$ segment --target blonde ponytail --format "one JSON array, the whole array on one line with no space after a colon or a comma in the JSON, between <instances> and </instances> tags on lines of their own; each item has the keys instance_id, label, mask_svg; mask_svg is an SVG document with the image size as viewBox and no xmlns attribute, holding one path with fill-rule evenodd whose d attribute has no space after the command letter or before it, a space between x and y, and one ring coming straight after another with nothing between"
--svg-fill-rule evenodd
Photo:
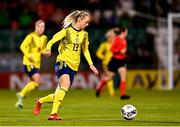
<instances>
[{"instance_id":1,"label":"blonde ponytail","mask_svg":"<svg viewBox=\"0 0 180 127\"><path fill-rule=\"evenodd\" d=\"M78 17L90 16L89 15L87 12L83 11L82 11L77 10L73 12L66 16L66 17L63 22L63 28L66 28L77 21Z\"/></svg>"},{"instance_id":2,"label":"blonde ponytail","mask_svg":"<svg viewBox=\"0 0 180 127\"><path fill-rule=\"evenodd\" d=\"M65 28L72 24L74 21L75 23L76 17L80 12L81 11L77 10L73 12L66 16L66 17L63 22L63 28Z\"/></svg>"}]
</instances>

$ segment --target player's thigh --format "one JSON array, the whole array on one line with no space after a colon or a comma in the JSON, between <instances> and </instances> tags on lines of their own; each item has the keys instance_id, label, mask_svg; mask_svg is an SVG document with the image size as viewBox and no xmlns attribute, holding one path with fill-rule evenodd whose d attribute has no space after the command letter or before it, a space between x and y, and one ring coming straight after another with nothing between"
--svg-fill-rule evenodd
<instances>
[{"instance_id":1,"label":"player's thigh","mask_svg":"<svg viewBox=\"0 0 180 127\"><path fill-rule=\"evenodd\" d=\"M69 89L71 83L69 74L62 74L59 78L59 84L60 86L65 88L68 89Z\"/></svg>"},{"instance_id":2,"label":"player's thigh","mask_svg":"<svg viewBox=\"0 0 180 127\"><path fill-rule=\"evenodd\" d=\"M38 73L36 73L32 75L31 79L37 83L38 84L40 84L40 74Z\"/></svg>"}]
</instances>

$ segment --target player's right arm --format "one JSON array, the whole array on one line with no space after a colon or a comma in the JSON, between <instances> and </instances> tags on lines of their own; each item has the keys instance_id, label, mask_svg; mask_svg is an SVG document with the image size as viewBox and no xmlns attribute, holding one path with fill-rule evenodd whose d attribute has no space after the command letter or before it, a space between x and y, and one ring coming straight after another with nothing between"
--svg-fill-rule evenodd
<instances>
[{"instance_id":1,"label":"player's right arm","mask_svg":"<svg viewBox=\"0 0 180 127\"><path fill-rule=\"evenodd\" d=\"M62 30L56 33L53 37L47 44L46 49L46 53L45 54L46 56L50 56L51 54L51 48L53 44L54 44L66 36L66 31L67 30L63 29Z\"/></svg>"},{"instance_id":2,"label":"player's right arm","mask_svg":"<svg viewBox=\"0 0 180 127\"><path fill-rule=\"evenodd\" d=\"M96 53L96 55L99 59L103 60L105 56L104 55L104 43L101 43Z\"/></svg>"},{"instance_id":3,"label":"player's right arm","mask_svg":"<svg viewBox=\"0 0 180 127\"><path fill-rule=\"evenodd\" d=\"M30 34L25 37L27 38L25 38L20 46L20 50L24 53L23 54L29 58L30 58L30 54L31 55L28 51L29 48L28 47L32 40L32 38Z\"/></svg>"}]
</instances>

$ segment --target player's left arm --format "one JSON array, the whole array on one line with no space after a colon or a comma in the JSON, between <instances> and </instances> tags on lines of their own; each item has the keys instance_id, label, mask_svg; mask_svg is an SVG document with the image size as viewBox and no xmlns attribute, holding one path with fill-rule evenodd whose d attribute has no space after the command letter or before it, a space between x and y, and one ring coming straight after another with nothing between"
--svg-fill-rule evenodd
<instances>
[{"instance_id":1,"label":"player's left arm","mask_svg":"<svg viewBox=\"0 0 180 127\"><path fill-rule=\"evenodd\" d=\"M82 45L82 51L89 65L91 70L96 74L98 74L98 70L96 68L93 64L90 54L89 50L89 46L88 33L85 33L85 37L84 41Z\"/></svg>"},{"instance_id":2,"label":"player's left arm","mask_svg":"<svg viewBox=\"0 0 180 127\"><path fill-rule=\"evenodd\" d=\"M118 40L118 38L113 41L115 42L113 42L110 50L115 53L118 53L125 54L127 49L126 47L126 43L121 42L123 41Z\"/></svg>"},{"instance_id":3,"label":"player's left arm","mask_svg":"<svg viewBox=\"0 0 180 127\"><path fill-rule=\"evenodd\" d=\"M123 54L125 54L127 50L127 49L128 48L125 48L119 51Z\"/></svg>"},{"instance_id":4,"label":"player's left arm","mask_svg":"<svg viewBox=\"0 0 180 127\"><path fill-rule=\"evenodd\" d=\"M121 54L125 54L127 50L127 48L126 43L120 43L120 52Z\"/></svg>"}]
</instances>

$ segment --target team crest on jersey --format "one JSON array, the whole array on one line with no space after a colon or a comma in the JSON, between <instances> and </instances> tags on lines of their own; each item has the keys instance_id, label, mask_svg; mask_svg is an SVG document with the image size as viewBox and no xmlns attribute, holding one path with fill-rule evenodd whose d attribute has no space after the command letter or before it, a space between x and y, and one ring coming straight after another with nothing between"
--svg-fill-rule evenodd
<instances>
[{"instance_id":1,"label":"team crest on jersey","mask_svg":"<svg viewBox=\"0 0 180 127\"><path fill-rule=\"evenodd\" d=\"M79 35L77 33L76 38L76 43L79 42Z\"/></svg>"}]
</instances>

